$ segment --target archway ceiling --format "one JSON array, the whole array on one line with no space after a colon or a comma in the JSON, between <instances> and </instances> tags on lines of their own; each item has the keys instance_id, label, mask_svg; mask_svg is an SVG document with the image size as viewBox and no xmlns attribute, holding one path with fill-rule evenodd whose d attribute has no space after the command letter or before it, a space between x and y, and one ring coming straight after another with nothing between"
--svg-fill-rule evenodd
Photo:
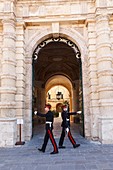
<instances>
[{"instance_id":1,"label":"archway ceiling","mask_svg":"<svg viewBox=\"0 0 113 170\"><path fill-rule=\"evenodd\" d=\"M60 85L66 87L64 88L68 88L67 89L71 94L72 86L72 82L66 77L61 75L57 75L52 77L46 82L45 88L47 93L52 87L53 87L57 85Z\"/></svg>"},{"instance_id":2,"label":"archway ceiling","mask_svg":"<svg viewBox=\"0 0 113 170\"><path fill-rule=\"evenodd\" d=\"M37 61L35 64L35 80L38 81L44 81L44 82L50 78L51 76L59 74L64 75L68 77L73 81L78 80L79 78L79 63L72 48L67 45L67 44L60 42L52 42L48 44L39 51L39 53Z\"/></svg>"}]
</instances>

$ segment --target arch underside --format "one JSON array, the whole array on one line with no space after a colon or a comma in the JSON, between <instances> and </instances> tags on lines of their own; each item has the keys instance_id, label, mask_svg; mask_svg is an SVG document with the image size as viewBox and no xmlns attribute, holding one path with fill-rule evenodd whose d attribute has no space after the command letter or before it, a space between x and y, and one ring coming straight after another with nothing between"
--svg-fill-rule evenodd
<instances>
[{"instance_id":1,"label":"arch underside","mask_svg":"<svg viewBox=\"0 0 113 170\"><path fill-rule=\"evenodd\" d=\"M35 80L38 81L43 81L44 83L45 84L47 80L51 77L55 75L62 75L67 77L68 78L73 82L79 79L79 72L80 58L81 54L78 48L74 43L69 40L60 37L56 39L52 38L46 40L39 44L34 51L33 56L33 61L35 72Z\"/></svg>"}]
</instances>

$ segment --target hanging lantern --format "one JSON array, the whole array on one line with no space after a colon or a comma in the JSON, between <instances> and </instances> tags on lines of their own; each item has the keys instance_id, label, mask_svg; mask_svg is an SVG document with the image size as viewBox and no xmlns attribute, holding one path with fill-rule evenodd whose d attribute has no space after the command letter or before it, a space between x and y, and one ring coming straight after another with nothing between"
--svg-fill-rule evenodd
<instances>
[{"instance_id":1,"label":"hanging lantern","mask_svg":"<svg viewBox=\"0 0 113 170\"><path fill-rule=\"evenodd\" d=\"M56 97L57 101L58 100L62 99L62 93L61 92L57 92Z\"/></svg>"}]
</instances>

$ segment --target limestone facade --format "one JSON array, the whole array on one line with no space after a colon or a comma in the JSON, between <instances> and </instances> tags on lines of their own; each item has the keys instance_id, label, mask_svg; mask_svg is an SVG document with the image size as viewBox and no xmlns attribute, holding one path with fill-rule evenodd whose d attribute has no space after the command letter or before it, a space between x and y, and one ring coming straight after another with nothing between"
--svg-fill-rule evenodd
<instances>
[{"instance_id":1,"label":"limestone facade","mask_svg":"<svg viewBox=\"0 0 113 170\"><path fill-rule=\"evenodd\" d=\"M82 68L83 88L84 116L84 121L85 137L92 140L97 140L103 143L113 143L113 0L37 0L1 0L0 3L0 130L0 147L14 146L18 139L19 129L17 123L19 119L22 121L22 141L30 140L32 135L32 55L37 45L46 39L52 37L57 37L61 36L70 40L77 45L81 53ZM44 98L44 92L40 85L41 91L41 97ZM40 105L44 106L44 102Z\"/></svg>"}]
</instances>

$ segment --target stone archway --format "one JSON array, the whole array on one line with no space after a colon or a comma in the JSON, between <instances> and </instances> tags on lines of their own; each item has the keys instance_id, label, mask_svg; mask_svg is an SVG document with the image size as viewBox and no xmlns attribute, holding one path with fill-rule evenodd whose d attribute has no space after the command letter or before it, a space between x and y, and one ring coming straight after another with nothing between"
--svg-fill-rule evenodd
<instances>
[{"instance_id":1,"label":"stone archway","mask_svg":"<svg viewBox=\"0 0 113 170\"><path fill-rule=\"evenodd\" d=\"M79 87L77 87L78 83L77 81L76 84L76 90L74 86L73 88L73 83L70 79L63 75L55 75L53 76L46 81L45 86L45 91L46 95L49 91L49 93L51 97L49 100L48 95L47 95L46 96L46 102L51 104L53 110L56 110L54 111L59 112L59 117L61 117L61 115L62 109L61 107L66 101L69 105L70 111L77 111L79 107L77 100L78 100L79 96L78 91ZM63 98L61 99L60 100L56 99L56 90L58 90L59 89L63 95ZM71 119L72 120L73 120L72 116Z\"/></svg>"},{"instance_id":2,"label":"stone archway","mask_svg":"<svg viewBox=\"0 0 113 170\"><path fill-rule=\"evenodd\" d=\"M25 121L26 126L29 131L25 129L25 137L29 139L32 133L32 118L31 120L32 114L32 77L32 55L37 45L38 44L44 40L51 37L52 35L52 34L51 30L47 29L43 33L39 34L37 33L33 35L26 46L26 68L27 72L26 79L26 91L28 91L31 93L26 93L26 115L29 115ZM84 118L85 130L85 136L88 137L90 136L90 118L88 115L89 115L88 96L88 88L87 71L87 48L85 44L85 42L82 36L76 31L72 29L65 29L61 28L60 30L60 34L61 36L70 40L77 45L81 53L82 68L83 86L83 90L84 110L85 120ZM87 128L88 126L89 128Z\"/></svg>"},{"instance_id":3,"label":"stone archway","mask_svg":"<svg viewBox=\"0 0 113 170\"><path fill-rule=\"evenodd\" d=\"M65 90L66 91L68 91L69 95L68 101L69 99L70 107L71 111L75 111L76 109L76 105L74 100L71 100L74 98L72 97L76 95L76 92L74 95L75 90L73 90L73 86L71 81L66 76L62 75L55 75L53 76L46 81L45 86L45 91L46 93L51 89L56 86L60 86L59 85L63 87ZM56 100L55 105L56 106L59 102L59 100ZM63 97L62 103L65 101ZM63 89L63 94L64 92L65 93L64 90ZM64 95L65 98L65 94ZM61 101L60 102L61 104Z\"/></svg>"}]
</instances>

